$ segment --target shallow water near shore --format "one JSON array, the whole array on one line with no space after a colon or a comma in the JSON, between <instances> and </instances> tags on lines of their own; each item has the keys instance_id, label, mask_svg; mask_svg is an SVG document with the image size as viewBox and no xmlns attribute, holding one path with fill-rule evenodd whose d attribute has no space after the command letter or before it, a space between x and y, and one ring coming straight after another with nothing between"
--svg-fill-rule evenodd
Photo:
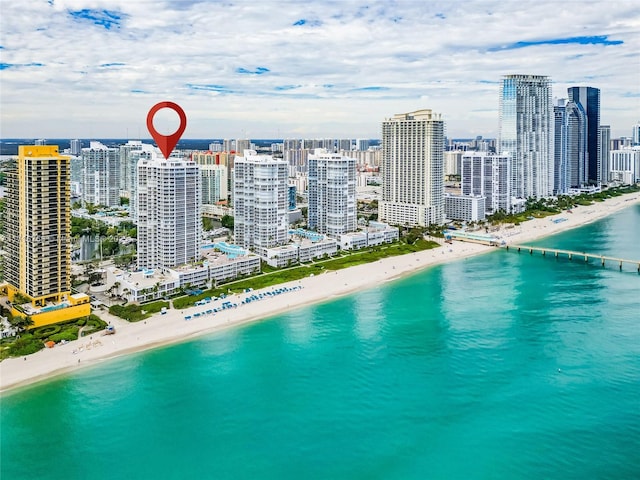
<instances>
[{"instance_id":1,"label":"shallow water near shore","mask_svg":"<svg viewBox=\"0 0 640 480\"><path fill-rule=\"evenodd\" d=\"M634 268L572 261L534 254L500 251L435 267L416 275L330 302L293 311L270 320L211 335L186 343L131 355L4 395L0 400L0 478L35 478L70 479L155 478L449 478L638 478L640 442L640 277ZM635 205L598 222L535 242L540 245L640 260L640 205Z\"/></svg>"}]
</instances>

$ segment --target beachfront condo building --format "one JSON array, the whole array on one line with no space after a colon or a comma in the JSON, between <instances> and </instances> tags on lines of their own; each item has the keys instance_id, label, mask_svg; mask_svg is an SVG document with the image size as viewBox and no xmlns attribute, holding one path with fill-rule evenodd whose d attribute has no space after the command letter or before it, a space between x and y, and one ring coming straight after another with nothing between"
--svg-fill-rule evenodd
<instances>
[{"instance_id":1,"label":"beachfront condo building","mask_svg":"<svg viewBox=\"0 0 640 480\"><path fill-rule=\"evenodd\" d=\"M200 258L201 224L200 202L201 194L201 182L199 168L193 161L174 157L164 158L155 150L150 158L140 158L137 167L136 215L137 227L137 259L139 268L150 269L165 267L169 268L193 262Z\"/></svg>"},{"instance_id":2,"label":"beachfront condo building","mask_svg":"<svg viewBox=\"0 0 640 480\"><path fill-rule=\"evenodd\" d=\"M71 295L70 260L71 243L70 184L70 157L60 155L57 146L33 146L18 146L18 156L13 169L7 173L5 240L5 255L4 275L8 284L6 288L9 299L15 304L12 314L32 317L36 326L85 316L90 314L89 297L83 294Z\"/></svg>"},{"instance_id":3,"label":"beachfront condo building","mask_svg":"<svg viewBox=\"0 0 640 480\"><path fill-rule=\"evenodd\" d=\"M570 188L579 188L588 183L588 171L587 128L587 118L584 111L580 105L565 99L559 99L554 107L554 178L553 195L567 194Z\"/></svg>"},{"instance_id":4,"label":"beachfront condo building","mask_svg":"<svg viewBox=\"0 0 640 480\"><path fill-rule=\"evenodd\" d=\"M477 152L471 151L463 154L461 158L461 192L463 196L476 197L482 197L486 199L483 205L486 214L492 214L501 211L508 213L512 211L511 184L511 167L512 159L510 155L492 155L485 152Z\"/></svg>"},{"instance_id":5,"label":"beachfront condo building","mask_svg":"<svg viewBox=\"0 0 640 480\"><path fill-rule=\"evenodd\" d=\"M609 161L611 148L610 144L611 142L611 130L610 125L601 125L599 129L600 143L600 159L599 163L602 167L602 173L601 175L603 184L608 184L610 179Z\"/></svg>"},{"instance_id":6,"label":"beachfront condo building","mask_svg":"<svg viewBox=\"0 0 640 480\"><path fill-rule=\"evenodd\" d=\"M586 175L588 183L597 185L602 183L603 179L602 175L601 154L599 131L600 123L600 90L592 87L568 87L568 97L569 101L574 102L584 114L586 118L587 175Z\"/></svg>"},{"instance_id":7,"label":"beachfront condo building","mask_svg":"<svg viewBox=\"0 0 640 480\"><path fill-rule=\"evenodd\" d=\"M236 156L233 183L234 211L234 228L235 244L243 248L252 250L260 255L264 255L267 249L285 244L288 240L288 166L286 161L274 158L268 155L258 155L252 150L245 150L244 156Z\"/></svg>"},{"instance_id":8,"label":"beachfront condo building","mask_svg":"<svg viewBox=\"0 0 640 480\"><path fill-rule=\"evenodd\" d=\"M382 198L379 204L379 216L381 220L393 225L408 225L427 226L431 224L442 224L444 220L444 123L440 115L426 109L403 114L398 114L382 122Z\"/></svg>"},{"instance_id":9,"label":"beachfront condo building","mask_svg":"<svg viewBox=\"0 0 640 480\"><path fill-rule=\"evenodd\" d=\"M83 148L81 152L83 163L83 177L81 187L83 205L89 204L113 207L120 205L120 159L119 148L108 147L99 142L91 141L89 148Z\"/></svg>"},{"instance_id":10,"label":"beachfront condo building","mask_svg":"<svg viewBox=\"0 0 640 480\"><path fill-rule=\"evenodd\" d=\"M331 153L324 149L316 149L313 155L309 155L308 185L308 228L336 239L342 234L355 231L357 227L356 176L356 160L335 153Z\"/></svg>"},{"instance_id":11,"label":"beachfront condo building","mask_svg":"<svg viewBox=\"0 0 640 480\"><path fill-rule=\"evenodd\" d=\"M512 196L520 199L548 197L552 195L554 178L553 165L553 131L554 125L553 106L551 98L551 80L546 76L517 74L504 76L500 86L499 111L499 128L498 153L511 155L513 160L511 170L513 191Z\"/></svg>"}]
</instances>

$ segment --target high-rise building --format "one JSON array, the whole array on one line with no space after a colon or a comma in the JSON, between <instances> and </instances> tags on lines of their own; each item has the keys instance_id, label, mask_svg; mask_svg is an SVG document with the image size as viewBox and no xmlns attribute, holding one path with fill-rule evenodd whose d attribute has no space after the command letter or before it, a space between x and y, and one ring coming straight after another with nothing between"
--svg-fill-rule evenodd
<instances>
[{"instance_id":1,"label":"high-rise building","mask_svg":"<svg viewBox=\"0 0 640 480\"><path fill-rule=\"evenodd\" d=\"M202 204L214 205L221 201L228 201L228 171L226 165L214 165L208 164L199 166L200 170L202 186L201 191L202 191L201 200Z\"/></svg>"},{"instance_id":2,"label":"high-rise building","mask_svg":"<svg viewBox=\"0 0 640 480\"><path fill-rule=\"evenodd\" d=\"M235 155L228 152L198 151L193 151L190 156L192 160L200 166L207 165L221 165L228 166L230 163L230 158Z\"/></svg>"},{"instance_id":3,"label":"high-rise building","mask_svg":"<svg viewBox=\"0 0 640 480\"><path fill-rule=\"evenodd\" d=\"M243 156L245 150L249 150L252 148L251 144L251 140L247 139L237 139L235 142L235 147L236 155L241 156Z\"/></svg>"},{"instance_id":4,"label":"high-rise building","mask_svg":"<svg viewBox=\"0 0 640 480\"><path fill-rule=\"evenodd\" d=\"M137 167L140 159L153 159L156 151L154 145L143 143L139 149L133 149L127 153L126 168L127 166L126 179L126 192L129 197L129 214L131 218L136 218L137 198L137 187L138 189L137 179L138 171Z\"/></svg>"},{"instance_id":5,"label":"high-rise building","mask_svg":"<svg viewBox=\"0 0 640 480\"><path fill-rule=\"evenodd\" d=\"M83 170L83 180L81 186L83 204L89 204L111 207L120 205L120 178L119 149L108 147L99 142L91 141L90 148L82 148Z\"/></svg>"},{"instance_id":6,"label":"high-rise building","mask_svg":"<svg viewBox=\"0 0 640 480\"><path fill-rule=\"evenodd\" d=\"M309 155L309 170L308 174L309 184L308 227L312 230L336 238L340 235L357 230L356 178L356 160L320 149L316 149L314 154Z\"/></svg>"},{"instance_id":7,"label":"high-rise building","mask_svg":"<svg viewBox=\"0 0 640 480\"><path fill-rule=\"evenodd\" d=\"M224 139L222 145L222 150L228 152L235 151L236 149L236 141L231 139Z\"/></svg>"},{"instance_id":8,"label":"high-rise building","mask_svg":"<svg viewBox=\"0 0 640 480\"><path fill-rule=\"evenodd\" d=\"M15 169L8 173L5 236L5 278L13 291L29 297L35 306L43 306L48 302L60 302L71 293L70 271L71 227L70 202L70 157L59 155L57 146L19 146Z\"/></svg>"},{"instance_id":9,"label":"high-rise building","mask_svg":"<svg viewBox=\"0 0 640 480\"><path fill-rule=\"evenodd\" d=\"M461 150L455 150L451 151L444 151L445 165L445 176L450 175L461 175L461 162L462 156L464 152Z\"/></svg>"},{"instance_id":10,"label":"high-rise building","mask_svg":"<svg viewBox=\"0 0 640 480\"><path fill-rule=\"evenodd\" d=\"M167 160L155 151L151 158L140 158L137 165L136 217L137 221L137 258L139 268L149 269L182 265L198 260L201 235L200 190L200 174L198 166L193 161L171 157Z\"/></svg>"},{"instance_id":11,"label":"high-rise building","mask_svg":"<svg viewBox=\"0 0 640 480\"><path fill-rule=\"evenodd\" d=\"M485 152L468 151L462 155L461 164L461 192L463 196L480 197L485 197L484 207L487 214L492 214L501 210L508 213L512 211L511 194L511 175L510 171L512 160L510 155L491 155Z\"/></svg>"},{"instance_id":12,"label":"high-rise building","mask_svg":"<svg viewBox=\"0 0 640 480\"><path fill-rule=\"evenodd\" d=\"M581 105L561 98L554 107L555 124L554 129L554 178L553 191L554 195L567 194L570 187L580 187L588 183L587 122L587 118Z\"/></svg>"},{"instance_id":13,"label":"high-rise building","mask_svg":"<svg viewBox=\"0 0 640 480\"><path fill-rule=\"evenodd\" d=\"M303 148L302 141L303 140L297 139L285 139L283 142L283 149L284 151L289 150L296 150L301 149Z\"/></svg>"},{"instance_id":14,"label":"high-rise building","mask_svg":"<svg viewBox=\"0 0 640 480\"><path fill-rule=\"evenodd\" d=\"M296 209L297 201L297 192L296 185L292 183L289 183L288 188L288 211L292 211Z\"/></svg>"},{"instance_id":15,"label":"high-rise building","mask_svg":"<svg viewBox=\"0 0 640 480\"><path fill-rule=\"evenodd\" d=\"M499 130L498 153L511 155L513 159L511 167L513 196L522 199L532 197L539 198L551 196L553 192L554 173L553 168L553 134L554 120L551 96L551 80L546 76L517 74L504 76L500 88L499 115Z\"/></svg>"},{"instance_id":16,"label":"high-rise building","mask_svg":"<svg viewBox=\"0 0 640 480\"><path fill-rule=\"evenodd\" d=\"M234 235L236 244L247 249L252 249L262 256L266 249L285 244L288 240L288 169L287 162L265 155L257 155L255 151L245 149L245 155L235 157L234 182Z\"/></svg>"},{"instance_id":17,"label":"high-rise building","mask_svg":"<svg viewBox=\"0 0 640 480\"><path fill-rule=\"evenodd\" d=\"M335 144L334 151L338 151L343 150L349 151L354 149L354 143L352 139L336 139Z\"/></svg>"},{"instance_id":18,"label":"high-rise building","mask_svg":"<svg viewBox=\"0 0 640 480\"><path fill-rule=\"evenodd\" d=\"M126 196L131 196L135 190L135 181L138 156L134 156L132 152L138 152L144 149L141 141L130 140L125 144L119 146L119 158L120 174L119 178L120 184L120 188Z\"/></svg>"},{"instance_id":19,"label":"high-rise building","mask_svg":"<svg viewBox=\"0 0 640 480\"><path fill-rule=\"evenodd\" d=\"M70 140L70 154L76 156L81 154L82 145L82 141L78 139L74 139Z\"/></svg>"},{"instance_id":20,"label":"high-rise building","mask_svg":"<svg viewBox=\"0 0 640 480\"><path fill-rule=\"evenodd\" d=\"M364 151L368 150L370 144L370 140L368 139L356 139L356 150L360 151Z\"/></svg>"},{"instance_id":21,"label":"high-rise building","mask_svg":"<svg viewBox=\"0 0 640 480\"><path fill-rule=\"evenodd\" d=\"M91 312L89 295L71 293L71 259L70 166L70 157L60 155L57 146L19 146L17 159L14 168L7 173L7 184L5 228L5 257L4 274L7 285L8 298L13 302L12 315L30 316L35 327L88 316Z\"/></svg>"},{"instance_id":22,"label":"high-rise building","mask_svg":"<svg viewBox=\"0 0 640 480\"><path fill-rule=\"evenodd\" d=\"M384 121L382 125L382 199L379 205L379 213L380 219L394 225L412 225L427 226L431 224L442 224L444 220L444 122L439 115L427 109L403 114L398 114Z\"/></svg>"},{"instance_id":23,"label":"high-rise building","mask_svg":"<svg viewBox=\"0 0 640 480\"><path fill-rule=\"evenodd\" d=\"M567 180L568 176L568 171L564 145L566 138L564 127L566 114L566 99L559 99L554 107L554 170L553 195L561 194L567 191L569 187Z\"/></svg>"},{"instance_id":24,"label":"high-rise building","mask_svg":"<svg viewBox=\"0 0 640 480\"><path fill-rule=\"evenodd\" d=\"M568 87L568 99L578 105L586 117L587 139L586 138L588 167L587 176L588 182L592 184L598 184L602 183L602 174L600 166L600 147L599 138L600 116L600 90L592 87Z\"/></svg>"},{"instance_id":25,"label":"high-rise building","mask_svg":"<svg viewBox=\"0 0 640 480\"><path fill-rule=\"evenodd\" d=\"M603 184L608 184L610 180L609 160L610 156L611 142L611 130L609 125L601 125L599 130L600 140L600 157L599 164L600 164L602 173L601 178Z\"/></svg>"},{"instance_id":26,"label":"high-rise building","mask_svg":"<svg viewBox=\"0 0 640 480\"><path fill-rule=\"evenodd\" d=\"M640 121L639 121L633 126L632 133L632 146L635 146L640 145Z\"/></svg>"}]
</instances>

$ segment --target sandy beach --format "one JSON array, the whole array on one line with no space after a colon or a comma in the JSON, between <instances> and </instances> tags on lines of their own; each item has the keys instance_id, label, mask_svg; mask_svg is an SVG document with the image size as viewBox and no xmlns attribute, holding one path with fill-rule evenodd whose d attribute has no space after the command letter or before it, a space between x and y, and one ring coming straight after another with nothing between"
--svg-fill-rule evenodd
<instances>
[{"instance_id":1,"label":"sandy beach","mask_svg":"<svg viewBox=\"0 0 640 480\"><path fill-rule=\"evenodd\" d=\"M496 247L460 242L455 242L430 250L381 260L368 264L322 274L286 284L228 297L224 300L239 305L213 314L193 315L222 305L222 299L207 305L180 310L171 309L164 315L158 314L144 321L131 323L102 311L95 312L102 318L116 327L117 334L103 337L101 332L90 334L72 342L42 350L26 357L12 358L0 362L0 393L60 374L100 363L119 356L186 340L222 329L229 328L270 317L289 310L311 304L328 301L334 298L378 285L435 265L492 251ZM536 219L492 233L509 244L522 244L577 227L605 217L640 201L640 193L632 193L588 206L577 207L570 213L566 212L541 219ZM245 304L241 302L248 296L275 290L284 286L288 291Z\"/></svg>"}]
</instances>

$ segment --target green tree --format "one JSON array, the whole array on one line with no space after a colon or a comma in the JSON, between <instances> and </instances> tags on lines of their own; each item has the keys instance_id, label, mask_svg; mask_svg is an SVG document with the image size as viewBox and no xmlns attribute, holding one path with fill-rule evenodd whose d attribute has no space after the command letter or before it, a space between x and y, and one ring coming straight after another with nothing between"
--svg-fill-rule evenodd
<instances>
[{"instance_id":1,"label":"green tree","mask_svg":"<svg viewBox=\"0 0 640 480\"><path fill-rule=\"evenodd\" d=\"M94 214L98 211L98 207L91 203L86 203L85 208L86 208L88 213L90 214Z\"/></svg>"},{"instance_id":2,"label":"green tree","mask_svg":"<svg viewBox=\"0 0 640 480\"><path fill-rule=\"evenodd\" d=\"M233 217L229 215L224 215L221 220L221 222L222 226L226 228L233 229L234 225L234 217Z\"/></svg>"},{"instance_id":3,"label":"green tree","mask_svg":"<svg viewBox=\"0 0 640 480\"><path fill-rule=\"evenodd\" d=\"M120 245L117 239L113 239L107 238L102 241L101 244L102 251L102 255L107 257L112 256L118 253Z\"/></svg>"},{"instance_id":4,"label":"green tree","mask_svg":"<svg viewBox=\"0 0 640 480\"><path fill-rule=\"evenodd\" d=\"M34 321L30 315L22 316L21 315L13 317L12 322L13 326L17 329L18 333L22 333L34 325Z\"/></svg>"},{"instance_id":5,"label":"green tree","mask_svg":"<svg viewBox=\"0 0 640 480\"><path fill-rule=\"evenodd\" d=\"M214 222L212 218L208 217L202 217L202 222L203 230L206 231L210 231L214 229Z\"/></svg>"}]
</instances>

